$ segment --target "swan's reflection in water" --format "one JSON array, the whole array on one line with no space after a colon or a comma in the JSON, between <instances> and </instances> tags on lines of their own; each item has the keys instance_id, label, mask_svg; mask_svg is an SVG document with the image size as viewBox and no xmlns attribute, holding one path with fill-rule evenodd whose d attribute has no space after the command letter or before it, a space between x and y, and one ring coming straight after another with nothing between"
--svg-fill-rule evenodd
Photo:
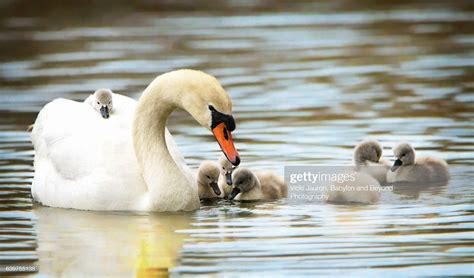
<instances>
[{"instance_id":1,"label":"swan's reflection in water","mask_svg":"<svg viewBox=\"0 0 474 278\"><path fill-rule=\"evenodd\" d=\"M423 194L427 194L430 196L436 196L442 195L445 191L448 183L446 180L445 182L427 183L415 183L401 182L390 184L393 188L393 193L399 195L403 199L417 200L423 198Z\"/></svg>"},{"instance_id":2,"label":"swan's reflection in water","mask_svg":"<svg viewBox=\"0 0 474 278\"><path fill-rule=\"evenodd\" d=\"M145 213L141 214L108 212L96 212L55 209L36 205L33 212L36 217L36 229L38 233L38 248L40 273L54 277L71 277L75 274L80 273L85 276L106 275L113 277L133 277L152 277L167 275L169 269L175 265L177 254L186 235L175 233L176 230L190 228L190 214L184 213L155 214Z\"/></svg>"}]
</instances>

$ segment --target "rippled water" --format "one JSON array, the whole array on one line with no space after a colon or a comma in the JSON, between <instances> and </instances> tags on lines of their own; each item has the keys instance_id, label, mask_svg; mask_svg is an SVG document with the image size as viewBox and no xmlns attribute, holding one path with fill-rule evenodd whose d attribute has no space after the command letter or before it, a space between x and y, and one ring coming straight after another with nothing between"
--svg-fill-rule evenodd
<instances>
[{"instance_id":1,"label":"rippled water","mask_svg":"<svg viewBox=\"0 0 474 278\"><path fill-rule=\"evenodd\" d=\"M41 1L17 1L0 4L0 168L0 264L34 264L40 266L40 274L59 276L77 272L137 275L171 273L176 275L217 273L231 276L241 274L257 276L278 274L375 275L472 275L474 259L472 188L474 157L474 9L469 1L401 2L397 4L343 1L286 3L263 1L231 2L216 8L212 1L198 5L191 2L154 4L144 0L131 5L115 0L113 7L98 3L85 6ZM269 168L283 173L283 165L322 164L350 164L353 146L364 137L377 138L384 146L384 155L390 160L391 148L397 141L408 140L422 153L443 158L451 165L452 180L445 186L418 188L399 186L392 192L384 193L379 204L369 206L322 204L289 206L285 201L251 204L206 204L198 212L181 214L149 214L82 212L33 206L28 192L33 174L32 162L33 152L26 130L46 102L59 97L82 100L98 87L110 87L116 92L137 98L146 85L157 75L178 68L197 68L215 75L232 96L237 124L235 139L245 165L256 169ZM168 125L190 165L196 167L201 160L218 158L218 147L209 134L183 112L175 112Z\"/></svg>"}]
</instances>

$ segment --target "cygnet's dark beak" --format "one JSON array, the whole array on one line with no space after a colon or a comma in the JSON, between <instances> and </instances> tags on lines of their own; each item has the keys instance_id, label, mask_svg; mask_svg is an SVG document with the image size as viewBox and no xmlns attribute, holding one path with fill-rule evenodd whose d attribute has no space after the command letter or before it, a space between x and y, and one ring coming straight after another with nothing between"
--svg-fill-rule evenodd
<instances>
[{"instance_id":1,"label":"cygnet's dark beak","mask_svg":"<svg viewBox=\"0 0 474 278\"><path fill-rule=\"evenodd\" d=\"M232 172L227 172L225 173L226 181L227 185L232 186Z\"/></svg>"},{"instance_id":2,"label":"cygnet's dark beak","mask_svg":"<svg viewBox=\"0 0 474 278\"><path fill-rule=\"evenodd\" d=\"M228 199L231 200L232 200L242 191L239 188L235 187L234 187L232 191L229 195Z\"/></svg>"},{"instance_id":3,"label":"cygnet's dark beak","mask_svg":"<svg viewBox=\"0 0 474 278\"><path fill-rule=\"evenodd\" d=\"M109 117L109 110L107 106L102 106L100 109L101 114L104 119L108 119Z\"/></svg>"},{"instance_id":4,"label":"cygnet's dark beak","mask_svg":"<svg viewBox=\"0 0 474 278\"><path fill-rule=\"evenodd\" d=\"M209 184L210 186L213 190L216 195L219 196L221 195L221 192L219 187L217 183L216 182L212 182Z\"/></svg>"},{"instance_id":5,"label":"cygnet's dark beak","mask_svg":"<svg viewBox=\"0 0 474 278\"><path fill-rule=\"evenodd\" d=\"M397 170L401 165L402 167L403 162L399 159L398 159L393 163L395 164L391 167L391 171L393 172Z\"/></svg>"}]
</instances>

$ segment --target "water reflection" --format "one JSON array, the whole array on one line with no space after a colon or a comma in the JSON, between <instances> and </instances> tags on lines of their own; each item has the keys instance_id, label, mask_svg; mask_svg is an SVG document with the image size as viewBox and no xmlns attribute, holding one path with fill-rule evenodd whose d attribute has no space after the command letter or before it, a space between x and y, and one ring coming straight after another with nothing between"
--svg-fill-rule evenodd
<instances>
[{"instance_id":1,"label":"water reflection","mask_svg":"<svg viewBox=\"0 0 474 278\"><path fill-rule=\"evenodd\" d=\"M152 275L164 275L168 273L168 269L175 265L176 256L185 235L176 234L175 230L190 228L190 215L181 213L171 214L141 214L126 213L92 212L58 209L36 206L34 212L38 243L39 266L42 274L55 277L62 276L73 276L78 273L95 276L98 270L102 273L112 276L129 276L148 277Z\"/></svg>"},{"instance_id":2,"label":"water reflection","mask_svg":"<svg viewBox=\"0 0 474 278\"><path fill-rule=\"evenodd\" d=\"M467 263L471 260L469 254L472 250L461 247L470 237L469 230L473 227L468 222L467 205L449 205L429 208L416 204L404 205L346 206L325 205L307 206L287 206L283 204L267 203L248 208L232 207L209 207L197 215L194 229L179 231L192 236L183 247L180 266L174 268L173 273L185 275L224 273L228 275L266 275L270 273L288 275L323 275L332 274L361 276L366 275L379 275L396 271L397 275L424 274L431 273L427 265L435 264L435 269L445 275L449 273L470 273L470 267ZM234 217L239 208L246 212L247 217Z\"/></svg>"},{"instance_id":3,"label":"water reflection","mask_svg":"<svg viewBox=\"0 0 474 278\"><path fill-rule=\"evenodd\" d=\"M157 2L153 1L92 1L88 4L14 0L1 2L0 39L0 243L0 263L35 263L40 266L40 274L70 274L79 269L92 273L161 274L178 258L176 267L170 270L172 274L275 275L319 274L324 275L472 275L472 186L474 155L473 39L473 8L469 1L393 2L302 1L231 1L217 5L212 1ZM283 202L244 204L224 202L206 204L196 213L167 215L79 212L38 207L32 208L29 189L33 172L31 147L26 130L46 102L59 97L81 100L101 86L136 98L156 74L187 67L200 69L217 76L233 99L237 129L234 136L245 166L257 169L272 169L282 173L284 165L317 164L321 165L350 164L352 147L363 138L370 136L382 142L385 159L392 159L391 147L400 141L410 141L420 153L445 159L451 166L452 181L444 186L414 187L400 185L391 193L383 194L380 204L368 206L322 204L291 206ZM195 167L204 159L218 158L219 151L213 139L186 114L177 110L169 121L169 127L190 165Z\"/></svg>"}]
</instances>

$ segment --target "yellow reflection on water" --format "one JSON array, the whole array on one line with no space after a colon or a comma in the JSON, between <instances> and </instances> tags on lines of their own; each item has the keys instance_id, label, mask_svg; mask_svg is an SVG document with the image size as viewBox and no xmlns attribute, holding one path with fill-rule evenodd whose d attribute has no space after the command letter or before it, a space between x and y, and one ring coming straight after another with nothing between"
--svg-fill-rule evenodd
<instances>
[{"instance_id":1,"label":"yellow reflection on water","mask_svg":"<svg viewBox=\"0 0 474 278\"><path fill-rule=\"evenodd\" d=\"M186 215L176 213L163 215L157 214L150 220L157 218L161 219L151 225L153 227L152 232L148 232L140 233L140 251L137 257L136 264L136 277L167 277L170 269L175 266L178 252L181 248L182 242L186 235L174 233L176 229L190 226L189 224L190 220L188 215Z\"/></svg>"},{"instance_id":2,"label":"yellow reflection on water","mask_svg":"<svg viewBox=\"0 0 474 278\"><path fill-rule=\"evenodd\" d=\"M68 277L78 273L82 275L98 275L116 277L148 277L167 276L168 272L176 263L177 256L186 235L174 233L177 230L190 228L191 214L179 213L168 214L152 213L137 214L106 212L95 212L68 210L35 206L34 213L37 217L36 226L38 237L39 273L55 277L62 276Z\"/></svg>"}]
</instances>

